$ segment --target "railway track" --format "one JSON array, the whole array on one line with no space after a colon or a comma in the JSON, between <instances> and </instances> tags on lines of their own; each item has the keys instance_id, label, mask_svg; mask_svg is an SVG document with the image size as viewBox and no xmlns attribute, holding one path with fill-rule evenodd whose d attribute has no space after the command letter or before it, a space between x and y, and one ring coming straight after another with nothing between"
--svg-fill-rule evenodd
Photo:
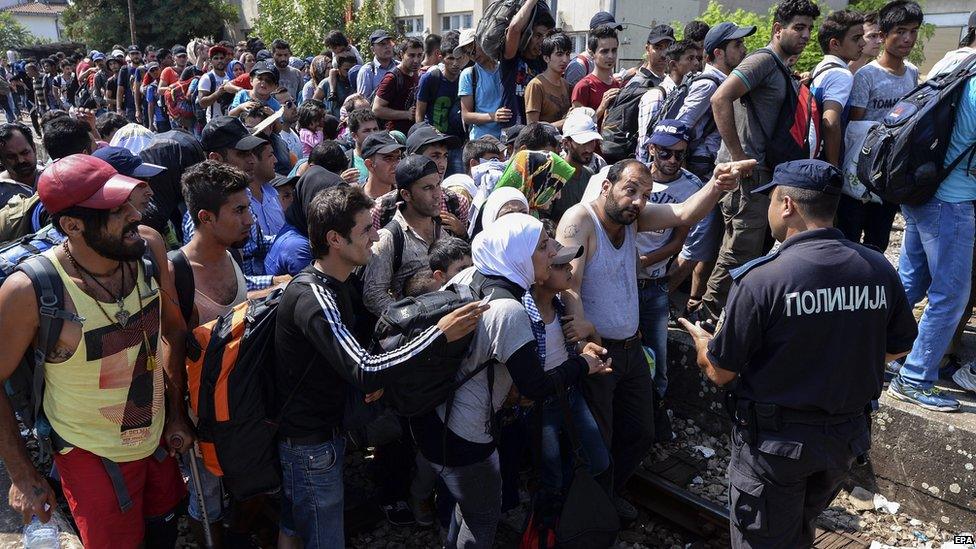
<instances>
[{"instance_id":1,"label":"railway track","mask_svg":"<svg viewBox=\"0 0 976 549\"><path fill-rule=\"evenodd\" d=\"M641 470L632 477L628 484L628 491L636 504L652 514L661 517L687 532L694 538L703 541L723 541L727 544L730 521L728 508L691 492L655 473ZM813 547L817 549L866 549L870 547L870 540L849 532L839 532L818 528Z\"/></svg>"}]
</instances>

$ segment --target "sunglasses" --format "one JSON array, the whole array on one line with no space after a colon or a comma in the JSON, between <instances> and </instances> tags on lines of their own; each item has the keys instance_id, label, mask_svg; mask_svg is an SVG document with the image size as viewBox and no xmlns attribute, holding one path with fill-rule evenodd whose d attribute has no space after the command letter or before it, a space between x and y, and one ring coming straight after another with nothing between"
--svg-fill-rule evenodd
<instances>
[{"instance_id":1,"label":"sunglasses","mask_svg":"<svg viewBox=\"0 0 976 549\"><path fill-rule=\"evenodd\" d=\"M655 156L662 160L670 160L673 156L676 160L680 161L684 160L688 150L678 150L678 151L660 147L655 146Z\"/></svg>"}]
</instances>

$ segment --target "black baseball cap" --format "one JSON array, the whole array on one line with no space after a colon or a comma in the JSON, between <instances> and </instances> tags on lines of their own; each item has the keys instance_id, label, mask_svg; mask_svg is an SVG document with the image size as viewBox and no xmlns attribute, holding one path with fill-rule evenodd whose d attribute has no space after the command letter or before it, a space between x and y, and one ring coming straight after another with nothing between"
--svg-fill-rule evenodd
<instances>
[{"instance_id":1,"label":"black baseball cap","mask_svg":"<svg viewBox=\"0 0 976 549\"><path fill-rule=\"evenodd\" d=\"M362 158L369 158L376 154L387 154L395 151L404 149L404 146L392 137L388 131L378 131L369 134L364 141L362 147Z\"/></svg>"},{"instance_id":2,"label":"black baseball cap","mask_svg":"<svg viewBox=\"0 0 976 549\"><path fill-rule=\"evenodd\" d=\"M127 52L132 53L134 52L141 53L141 51L138 46L133 44L128 47Z\"/></svg>"},{"instance_id":3,"label":"black baseball cap","mask_svg":"<svg viewBox=\"0 0 976 549\"><path fill-rule=\"evenodd\" d=\"M291 176L277 176L269 182L274 188L278 188L289 184L296 185L300 177L301 176L296 175Z\"/></svg>"},{"instance_id":4,"label":"black baseball cap","mask_svg":"<svg viewBox=\"0 0 976 549\"><path fill-rule=\"evenodd\" d=\"M372 46L387 39L391 39L392 38L386 30L378 29L372 32L369 37L369 41Z\"/></svg>"},{"instance_id":5,"label":"black baseball cap","mask_svg":"<svg viewBox=\"0 0 976 549\"><path fill-rule=\"evenodd\" d=\"M616 22L615 18L611 13L604 11L599 11L591 19L589 25L590 30L595 29L601 26L608 26L613 28L618 31L623 30L623 25Z\"/></svg>"},{"instance_id":6,"label":"black baseball cap","mask_svg":"<svg viewBox=\"0 0 976 549\"><path fill-rule=\"evenodd\" d=\"M256 79L263 75L270 75L273 79L275 84L279 83L280 73L274 65L263 61L255 63L251 70L250 75L251 79Z\"/></svg>"},{"instance_id":7,"label":"black baseball cap","mask_svg":"<svg viewBox=\"0 0 976 549\"><path fill-rule=\"evenodd\" d=\"M436 163L431 159L425 156L416 154L413 154L406 157L398 163L396 170L396 185L398 189L405 189L418 180L426 176L439 173Z\"/></svg>"},{"instance_id":8,"label":"black baseball cap","mask_svg":"<svg viewBox=\"0 0 976 549\"><path fill-rule=\"evenodd\" d=\"M425 124L420 124L411 129L406 140L406 150L407 154L418 154L423 147L433 144L440 143L444 144L449 150L460 146L460 140L457 136L445 135L432 126Z\"/></svg>"},{"instance_id":9,"label":"black baseball cap","mask_svg":"<svg viewBox=\"0 0 976 549\"><path fill-rule=\"evenodd\" d=\"M204 150L210 152L222 149L231 148L241 151L250 151L265 143L265 140L251 135L241 121L237 118L225 115L216 117L206 124L202 132L201 143Z\"/></svg>"},{"instance_id":10,"label":"black baseball cap","mask_svg":"<svg viewBox=\"0 0 976 549\"><path fill-rule=\"evenodd\" d=\"M108 163L119 173L133 178L146 179L153 177L167 170L166 167L154 164L144 162L139 156L135 155L126 148L113 146L107 146L95 151L92 155Z\"/></svg>"},{"instance_id":11,"label":"black baseball cap","mask_svg":"<svg viewBox=\"0 0 976 549\"><path fill-rule=\"evenodd\" d=\"M753 35L757 30L755 26L750 26L740 27L731 22L722 22L709 29L704 39L704 47L706 55L711 53L725 41L738 39Z\"/></svg>"},{"instance_id":12,"label":"black baseball cap","mask_svg":"<svg viewBox=\"0 0 976 549\"><path fill-rule=\"evenodd\" d=\"M655 26L650 31L646 43L651 44L656 44L663 40L669 40L673 42L675 39L674 30L670 25L660 24Z\"/></svg>"},{"instance_id":13,"label":"black baseball cap","mask_svg":"<svg viewBox=\"0 0 976 549\"><path fill-rule=\"evenodd\" d=\"M775 186L781 185L817 191L831 195L840 195L843 183L840 171L832 165L824 161L816 159L804 159L781 163L775 168L771 182L754 189L752 193L769 194Z\"/></svg>"},{"instance_id":14,"label":"black baseball cap","mask_svg":"<svg viewBox=\"0 0 976 549\"><path fill-rule=\"evenodd\" d=\"M171 51L174 56L183 55L187 55L187 51L185 47L183 46L174 46Z\"/></svg>"},{"instance_id":15,"label":"black baseball cap","mask_svg":"<svg viewBox=\"0 0 976 549\"><path fill-rule=\"evenodd\" d=\"M513 145L520 132L525 128L525 125L520 124L516 124L502 129L501 133L501 137L500 141L505 147Z\"/></svg>"}]
</instances>

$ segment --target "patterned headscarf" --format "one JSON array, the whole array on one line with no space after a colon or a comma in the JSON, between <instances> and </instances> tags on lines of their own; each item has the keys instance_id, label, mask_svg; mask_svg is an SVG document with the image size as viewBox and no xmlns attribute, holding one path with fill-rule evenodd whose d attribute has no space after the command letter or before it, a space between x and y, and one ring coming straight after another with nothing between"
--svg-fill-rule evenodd
<instances>
[{"instance_id":1,"label":"patterned headscarf","mask_svg":"<svg viewBox=\"0 0 976 549\"><path fill-rule=\"evenodd\" d=\"M496 184L495 189L502 187L514 187L520 190L528 200L530 211L548 210L552 202L563 186L575 174L575 168L556 153L539 151L523 151L518 152L511 158L505 171Z\"/></svg>"}]
</instances>

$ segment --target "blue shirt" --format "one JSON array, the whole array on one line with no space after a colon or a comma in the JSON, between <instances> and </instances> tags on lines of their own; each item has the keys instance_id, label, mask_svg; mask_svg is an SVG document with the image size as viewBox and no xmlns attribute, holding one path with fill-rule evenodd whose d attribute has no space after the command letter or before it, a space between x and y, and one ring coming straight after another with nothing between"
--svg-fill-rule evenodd
<instances>
[{"instance_id":1,"label":"blue shirt","mask_svg":"<svg viewBox=\"0 0 976 549\"><path fill-rule=\"evenodd\" d=\"M282 228L281 232L277 235L265 259L265 272L270 275L281 275L288 274L294 276L311 264L312 260L310 246L308 238L298 232L296 228L286 223Z\"/></svg>"},{"instance_id":2,"label":"blue shirt","mask_svg":"<svg viewBox=\"0 0 976 549\"><path fill-rule=\"evenodd\" d=\"M478 63L473 66L463 70L459 79L458 96L474 96L474 111L482 113L493 113L503 105L503 91L499 69L489 72ZM470 139L475 140L484 135L491 135L499 139L501 132L501 125L497 122L490 122L486 124L473 124L470 131ZM478 70L478 78L477 85L473 85L472 71Z\"/></svg>"},{"instance_id":3,"label":"blue shirt","mask_svg":"<svg viewBox=\"0 0 976 549\"><path fill-rule=\"evenodd\" d=\"M962 92L954 126L945 160L946 166L962 154L972 144L976 141L976 78L970 78ZM946 202L955 203L976 200L976 157L967 154L942 183L936 193L935 197Z\"/></svg>"},{"instance_id":4,"label":"blue shirt","mask_svg":"<svg viewBox=\"0 0 976 549\"><path fill-rule=\"evenodd\" d=\"M235 96L229 108L230 109L236 108L241 104L252 100L251 94L249 90L241 90ZM253 100L257 101L269 107L273 110L276 111L281 108L280 104L274 97L270 97L268 100L264 101L254 98Z\"/></svg>"},{"instance_id":5,"label":"blue shirt","mask_svg":"<svg viewBox=\"0 0 976 549\"><path fill-rule=\"evenodd\" d=\"M157 99L158 86L155 82L146 87L146 98L147 104L155 104ZM165 121L165 117L161 108L156 104L153 113L154 111L154 118L156 123Z\"/></svg>"},{"instance_id":6,"label":"blue shirt","mask_svg":"<svg viewBox=\"0 0 976 549\"><path fill-rule=\"evenodd\" d=\"M278 233L285 223L284 214L279 201L277 190L269 183L265 183L261 185L263 196L262 201L258 201L248 189L248 194L250 201L251 210L261 229L266 235L274 235Z\"/></svg>"}]
</instances>

